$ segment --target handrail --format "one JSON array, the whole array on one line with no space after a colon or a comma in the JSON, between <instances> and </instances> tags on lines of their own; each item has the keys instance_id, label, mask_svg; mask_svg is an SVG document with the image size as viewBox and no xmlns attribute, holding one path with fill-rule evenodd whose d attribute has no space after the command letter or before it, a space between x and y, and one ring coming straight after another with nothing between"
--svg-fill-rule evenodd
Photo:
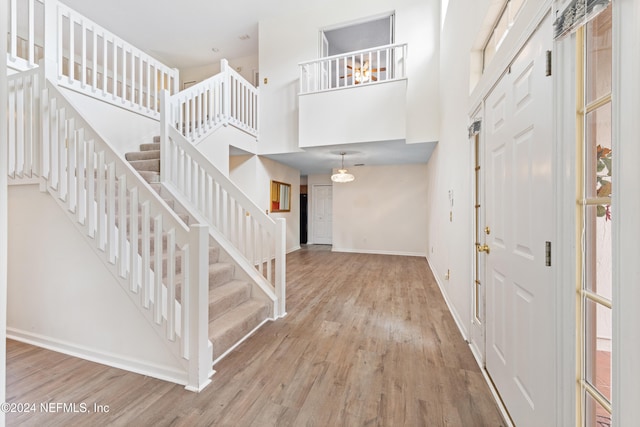
<instances>
[{"instance_id":1,"label":"handrail","mask_svg":"<svg viewBox=\"0 0 640 427\"><path fill-rule=\"evenodd\" d=\"M205 138L222 126L231 125L253 136L258 137L258 102L259 90L230 67L226 59L222 59L220 73L196 84L172 96L170 103L170 109L172 114L171 123L192 143L197 143Z\"/></svg>"},{"instance_id":2,"label":"handrail","mask_svg":"<svg viewBox=\"0 0 640 427\"><path fill-rule=\"evenodd\" d=\"M286 231L284 221L275 221L267 215L227 177L214 166L172 123L169 108L163 109L164 113L161 117L161 181L179 194L181 198L211 226L236 248L238 252L270 286L264 291L275 296L274 317L281 317L285 315L285 288L286 276L285 269ZM173 98L164 92L162 106L170 105Z\"/></svg>"},{"instance_id":3,"label":"handrail","mask_svg":"<svg viewBox=\"0 0 640 427\"><path fill-rule=\"evenodd\" d=\"M300 70L300 94L314 93L366 84L373 84L406 78L407 43L397 43L372 48L364 49L302 62L298 63Z\"/></svg>"},{"instance_id":4,"label":"handrail","mask_svg":"<svg viewBox=\"0 0 640 427\"><path fill-rule=\"evenodd\" d=\"M165 204L129 163L95 132L80 112L76 110L55 85L45 79L43 67L10 77L8 103L14 115L8 114L7 120L15 129L11 135L9 163L12 177L18 179L37 176L42 190L49 192L110 270L128 295L183 366L181 381L191 390L200 390L210 382L212 357L211 344L208 338L208 226L193 225L189 227ZM32 134L33 138L21 138L20 132ZM163 267L163 256L168 260ZM19 117L32 117L28 121Z\"/></svg>"}]
</instances>

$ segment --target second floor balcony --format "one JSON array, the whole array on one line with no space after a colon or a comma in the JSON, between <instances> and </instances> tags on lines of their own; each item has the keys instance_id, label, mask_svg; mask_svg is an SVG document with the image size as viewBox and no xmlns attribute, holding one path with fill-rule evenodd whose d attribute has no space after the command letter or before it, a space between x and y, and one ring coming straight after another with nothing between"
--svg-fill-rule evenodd
<instances>
[{"instance_id":1,"label":"second floor balcony","mask_svg":"<svg viewBox=\"0 0 640 427\"><path fill-rule=\"evenodd\" d=\"M305 147L379 141L402 140L406 137L407 43L388 45L326 57L300 63L299 120L299 147Z\"/></svg>"}]
</instances>

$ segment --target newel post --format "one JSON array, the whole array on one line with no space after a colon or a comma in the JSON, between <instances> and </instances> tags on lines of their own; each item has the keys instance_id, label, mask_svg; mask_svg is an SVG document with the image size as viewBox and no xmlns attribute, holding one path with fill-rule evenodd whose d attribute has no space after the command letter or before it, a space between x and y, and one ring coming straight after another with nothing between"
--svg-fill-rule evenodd
<instances>
[{"instance_id":1,"label":"newel post","mask_svg":"<svg viewBox=\"0 0 640 427\"><path fill-rule=\"evenodd\" d=\"M166 89L161 91L160 96L160 163L160 182L167 183L167 177L170 167L169 126L171 119L171 111L170 94Z\"/></svg>"},{"instance_id":2,"label":"newel post","mask_svg":"<svg viewBox=\"0 0 640 427\"><path fill-rule=\"evenodd\" d=\"M276 312L277 317L282 317L286 316L286 220L283 218L276 218L275 245L275 287L278 307Z\"/></svg>"},{"instance_id":3,"label":"newel post","mask_svg":"<svg viewBox=\"0 0 640 427\"><path fill-rule=\"evenodd\" d=\"M231 115L231 76L229 72L229 65L227 59L221 59L221 72L223 75L223 85L222 83L223 90L222 113L223 118L224 122L224 126L227 126Z\"/></svg>"},{"instance_id":4,"label":"newel post","mask_svg":"<svg viewBox=\"0 0 640 427\"><path fill-rule=\"evenodd\" d=\"M63 42L62 37L62 30L58 28L58 24L61 20L58 19L58 1L48 0L44 2L44 66L45 78L55 83L62 78L62 67L61 48L58 44Z\"/></svg>"},{"instance_id":5,"label":"newel post","mask_svg":"<svg viewBox=\"0 0 640 427\"><path fill-rule=\"evenodd\" d=\"M209 287L208 272L208 253L209 231L208 226L200 224L190 226L189 237L189 264L188 271L189 279L185 291L185 299L187 306L189 362L189 368L187 390L200 392L211 382L210 377L213 373L212 366L212 352L209 345L208 330L208 291Z\"/></svg>"}]
</instances>

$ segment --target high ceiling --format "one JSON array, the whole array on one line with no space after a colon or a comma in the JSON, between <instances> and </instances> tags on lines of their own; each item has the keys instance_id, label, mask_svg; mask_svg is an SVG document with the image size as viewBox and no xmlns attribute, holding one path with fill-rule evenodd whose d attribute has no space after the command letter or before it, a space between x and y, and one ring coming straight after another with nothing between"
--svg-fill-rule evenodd
<instances>
[{"instance_id":1,"label":"high ceiling","mask_svg":"<svg viewBox=\"0 0 640 427\"><path fill-rule=\"evenodd\" d=\"M191 68L219 62L221 58L238 58L258 54L258 21L295 12L296 8L303 7L302 2L291 0L247 0L233 1L187 0L174 1L168 0L63 0L61 1L90 19L170 66L181 68ZM212 52L213 47L219 52Z\"/></svg>"},{"instance_id":2,"label":"high ceiling","mask_svg":"<svg viewBox=\"0 0 640 427\"><path fill-rule=\"evenodd\" d=\"M278 16L294 15L303 9L307 12L310 7L322 7L322 4L296 0L242 0L234 2L225 1L185 0L178 2L166 0L61 0L67 5L95 22L170 66L183 69L209 65L223 59L241 58L258 54L258 22ZM397 141L355 144L307 149L298 153L269 155L268 157L300 170L302 175L330 172L339 165L341 150L350 153L345 159L345 166L356 164L374 165L420 163L426 163L434 147L434 143L408 144ZM389 20L378 20L362 27L358 38L349 30L332 29L331 42L339 49L362 48L351 43L384 38L379 44L387 44ZM363 28L369 28L372 33L362 35ZM242 153L233 149L231 155Z\"/></svg>"}]
</instances>

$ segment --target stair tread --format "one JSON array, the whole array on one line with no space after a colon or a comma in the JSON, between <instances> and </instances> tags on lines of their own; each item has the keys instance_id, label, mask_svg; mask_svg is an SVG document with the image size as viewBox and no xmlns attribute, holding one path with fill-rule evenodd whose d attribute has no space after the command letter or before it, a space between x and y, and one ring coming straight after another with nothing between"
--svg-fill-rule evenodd
<instances>
[{"instance_id":1,"label":"stair tread","mask_svg":"<svg viewBox=\"0 0 640 427\"><path fill-rule=\"evenodd\" d=\"M149 159L145 160L130 160L129 163L138 171L149 171L159 173L160 171L160 159Z\"/></svg>"},{"instance_id":2,"label":"stair tread","mask_svg":"<svg viewBox=\"0 0 640 427\"><path fill-rule=\"evenodd\" d=\"M267 303L256 299L250 299L219 317L209 323L209 337L213 342L221 338L239 328L243 329L248 328L243 334L249 333L262 320L266 319ZM259 319L264 314L264 316L260 321Z\"/></svg>"},{"instance_id":3,"label":"stair tread","mask_svg":"<svg viewBox=\"0 0 640 427\"><path fill-rule=\"evenodd\" d=\"M146 151L129 152L125 154L125 158L128 162L139 160L160 160L160 150L144 150Z\"/></svg>"},{"instance_id":4,"label":"stair tread","mask_svg":"<svg viewBox=\"0 0 640 427\"><path fill-rule=\"evenodd\" d=\"M239 291L240 290L244 290L248 285L248 283L243 281L237 280L233 280L229 282L210 290L209 293L209 299L210 303Z\"/></svg>"}]
</instances>

